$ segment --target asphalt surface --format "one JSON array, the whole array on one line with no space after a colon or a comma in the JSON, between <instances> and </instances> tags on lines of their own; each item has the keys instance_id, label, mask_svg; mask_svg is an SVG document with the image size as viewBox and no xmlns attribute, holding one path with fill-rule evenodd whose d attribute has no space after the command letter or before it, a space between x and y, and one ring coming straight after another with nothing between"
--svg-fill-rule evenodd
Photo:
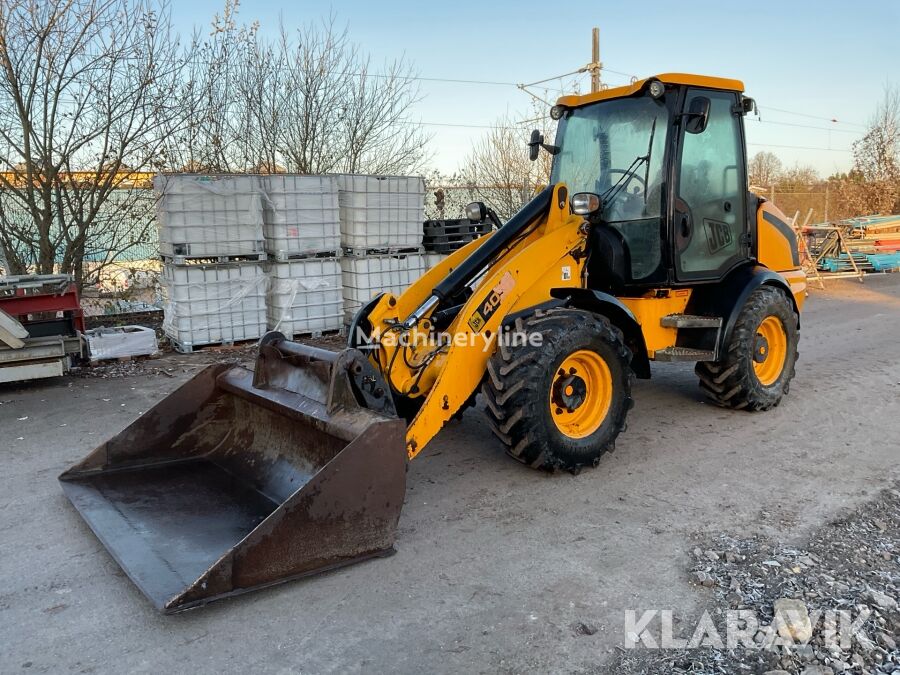
<instances>
[{"instance_id":1,"label":"asphalt surface","mask_svg":"<svg viewBox=\"0 0 900 675\"><path fill-rule=\"evenodd\" d=\"M800 359L790 396L772 412L754 414L722 410L703 402L691 365L656 365L652 381L637 381L628 430L595 470L549 475L528 470L505 456L478 409L448 426L411 466L396 555L254 593L175 616L159 616L125 576L63 496L55 477L109 436L115 434L194 372L190 356L176 359L172 378L153 372L109 379L64 378L15 386L0 385L0 672L254 672L262 673L431 672L605 672L624 640L626 610L668 609L687 615L710 598L688 581L693 535L723 531L796 539L897 480L900 451L900 275L834 283L825 291L814 290L802 320Z\"/></svg>"}]
</instances>

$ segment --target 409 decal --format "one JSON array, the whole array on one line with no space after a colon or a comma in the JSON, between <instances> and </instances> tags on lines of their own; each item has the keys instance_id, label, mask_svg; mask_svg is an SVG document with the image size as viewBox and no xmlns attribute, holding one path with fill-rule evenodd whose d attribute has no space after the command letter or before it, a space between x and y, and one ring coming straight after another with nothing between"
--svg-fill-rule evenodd
<instances>
[{"instance_id":1,"label":"409 decal","mask_svg":"<svg viewBox=\"0 0 900 675\"><path fill-rule=\"evenodd\" d=\"M504 295L514 288L515 284L515 280L510 271L507 271L496 285L492 289L485 299L479 303L478 307L473 313L469 319L468 324L473 331L479 332L499 307L502 301Z\"/></svg>"}]
</instances>

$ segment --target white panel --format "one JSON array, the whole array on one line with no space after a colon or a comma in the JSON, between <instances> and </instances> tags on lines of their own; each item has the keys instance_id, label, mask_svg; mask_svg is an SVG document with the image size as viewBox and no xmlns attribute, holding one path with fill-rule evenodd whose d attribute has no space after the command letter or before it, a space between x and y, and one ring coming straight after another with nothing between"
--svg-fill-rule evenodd
<instances>
[{"instance_id":1,"label":"white panel","mask_svg":"<svg viewBox=\"0 0 900 675\"><path fill-rule=\"evenodd\" d=\"M141 326L130 325L112 328L99 328L86 331L84 336L88 346L89 354L91 362L107 359L149 355L156 353L158 349L156 334L153 329Z\"/></svg>"},{"instance_id":2,"label":"white panel","mask_svg":"<svg viewBox=\"0 0 900 675\"><path fill-rule=\"evenodd\" d=\"M340 247L340 226L337 179L333 176L317 176L286 174L279 174L265 177L266 199L264 230L266 243L266 251L280 260L296 255L324 251L337 251Z\"/></svg>"},{"instance_id":3,"label":"white panel","mask_svg":"<svg viewBox=\"0 0 900 675\"><path fill-rule=\"evenodd\" d=\"M341 230L341 243L346 248L365 250L389 248L408 248L421 246L424 215L425 184L423 179L418 177L398 177L338 175Z\"/></svg>"},{"instance_id":4,"label":"white panel","mask_svg":"<svg viewBox=\"0 0 900 675\"><path fill-rule=\"evenodd\" d=\"M52 377L62 376L65 371L64 359L59 359L48 362L35 362L16 365L7 365L0 368L0 383L23 381Z\"/></svg>"},{"instance_id":5,"label":"white panel","mask_svg":"<svg viewBox=\"0 0 900 675\"><path fill-rule=\"evenodd\" d=\"M362 257L347 256L341 259L345 320L348 323L362 305L381 292L400 293L421 276L426 269L426 256L420 253L395 255L374 255Z\"/></svg>"},{"instance_id":6,"label":"white panel","mask_svg":"<svg viewBox=\"0 0 900 675\"><path fill-rule=\"evenodd\" d=\"M261 177L254 175L219 175L165 174L154 177L153 184L158 196L156 211L159 230L160 253L169 256L207 257L258 254L264 251L263 230L265 194Z\"/></svg>"},{"instance_id":7,"label":"white panel","mask_svg":"<svg viewBox=\"0 0 900 675\"><path fill-rule=\"evenodd\" d=\"M342 325L343 305L341 266L337 258L311 258L287 262L271 263L269 271L269 281L267 297L267 325L269 330L277 330L289 337L298 334L313 334L340 329Z\"/></svg>"},{"instance_id":8,"label":"white panel","mask_svg":"<svg viewBox=\"0 0 900 675\"><path fill-rule=\"evenodd\" d=\"M264 264L258 263L177 266L167 264L163 265L164 319L163 327L166 335L184 347L234 342L260 338L265 331L266 315L265 300L267 279Z\"/></svg>"}]
</instances>

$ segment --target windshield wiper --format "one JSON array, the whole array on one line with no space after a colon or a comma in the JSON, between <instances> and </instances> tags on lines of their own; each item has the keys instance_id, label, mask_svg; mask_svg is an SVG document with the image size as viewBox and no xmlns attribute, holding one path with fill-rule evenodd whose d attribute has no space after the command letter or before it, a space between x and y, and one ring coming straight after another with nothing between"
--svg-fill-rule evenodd
<instances>
[{"instance_id":1,"label":"windshield wiper","mask_svg":"<svg viewBox=\"0 0 900 675\"><path fill-rule=\"evenodd\" d=\"M644 181L644 204L646 205L648 196L649 186L648 186L650 166L650 161L655 133L656 124L657 120L654 118L651 129L650 139L648 143L648 151L646 157L646 161Z\"/></svg>"},{"instance_id":2,"label":"windshield wiper","mask_svg":"<svg viewBox=\"0 0 900 675\"><path fill-rule=\"evenodd\" d=\"M624 188L635 174L642 164L646 163L644 183L644 202L646 205L647 197L647 183L649 179L650 161L655 134L656 120L655 118L652 125L650 137L648 145L648 152L644 155L636 157L628 168L623 173L620 179L601 195L601 202L604 206L612 202Z\"/></svg>"}]
</instances>

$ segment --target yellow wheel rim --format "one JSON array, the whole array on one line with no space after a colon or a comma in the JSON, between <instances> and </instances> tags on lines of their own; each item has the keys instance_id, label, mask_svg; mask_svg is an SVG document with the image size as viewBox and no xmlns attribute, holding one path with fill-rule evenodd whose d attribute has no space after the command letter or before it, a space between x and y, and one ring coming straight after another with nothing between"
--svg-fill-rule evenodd
<instances>
[{"instance_id":1,"label":"yellow wheel rim","mask_svg":"<svg viewBox=\"0 0 900 675\"><path fill-rule=\"evenodd\" d=\"M553 377L550 390L550 409L551 417L559 431L571 438L583 438L592 434L600 427L607 415L612 402L613 382L609 367L600 355L590 350L579 350L571 354L561 363Z\"/></svg>"},{"instance_id":2,"label":"yellow wheel rim","mask_svg":"<svg viewBox=\"0 0 900 675\"><path fill-rule=\"evenodd\" d=\"M775 383L781 375L787 358L787 335L781 319L775 316L768 316L761 323L757 329L754 343L753 360L753 366L757 378L762 385L769 386Z\"/></svg>"}]
</instances>

